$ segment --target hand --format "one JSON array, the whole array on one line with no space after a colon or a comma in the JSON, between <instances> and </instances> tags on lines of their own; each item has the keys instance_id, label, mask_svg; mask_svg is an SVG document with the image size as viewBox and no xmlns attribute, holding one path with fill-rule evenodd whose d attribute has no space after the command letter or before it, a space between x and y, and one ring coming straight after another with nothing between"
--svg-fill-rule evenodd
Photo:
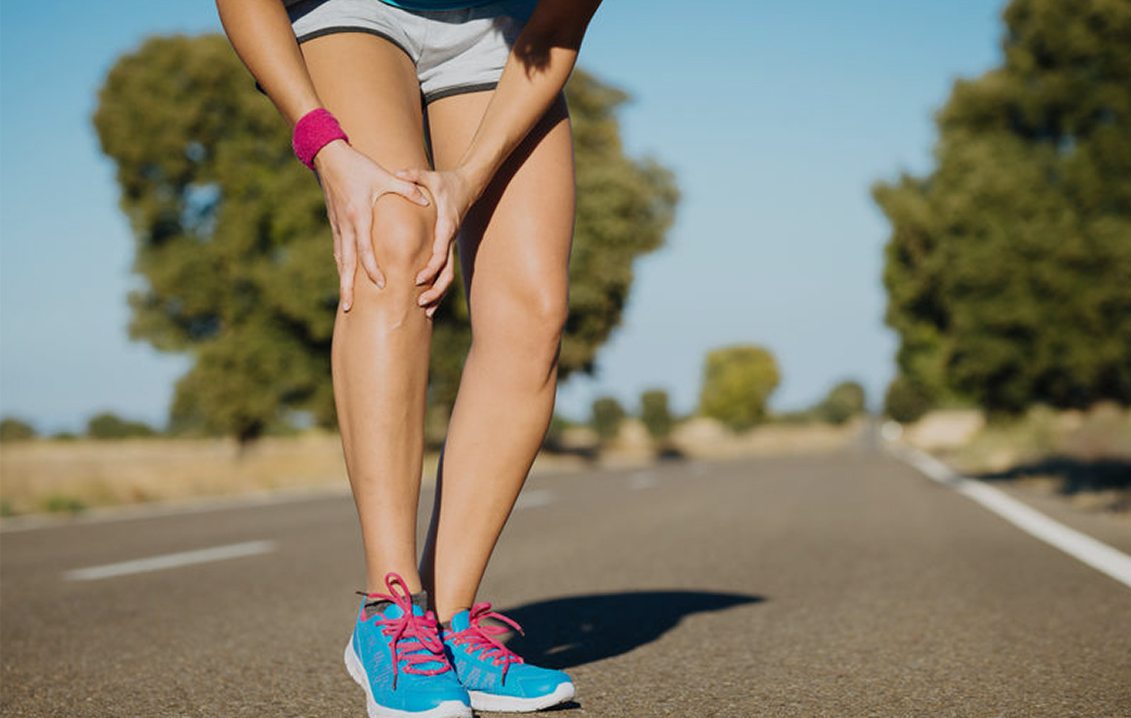
<instances>
[{"instance_id":1,"label":"hand","mask_svg":"<svg viewBox=\"0 0 1131 718\"><path fill-rule=\"evenodd\" d=\"M436 206L437 215L432 256L429 261L416 277L417 287L431 282L431 286L419 296L418 303L426 308L426 315L432 318L440 301L454 279L454 238L466 214L481 193L462 168L435 172L421 169L403 169L396 172L396 177L426 187L431 193Z\"/></svg>"},{"instance_id":2,"label":"hand","mask_svg":"<svg viewBox=\"0 0 1131 718\"><path fill-rule=\"evenodd\" d=\"M371 241L372 207L377 198L386 193L396 193L419 205L427 206L429 201L417 185L405 180L397 179L366 156L341 140L335 140L321 149L314 159L315 168L326 199L326 206L333 233L334 255L340 278L340 299L344 312L352 307L354 282L358 258L370 279L380 288L385 287L385 278L378 265Z\"/></svg>"}]
</instances>

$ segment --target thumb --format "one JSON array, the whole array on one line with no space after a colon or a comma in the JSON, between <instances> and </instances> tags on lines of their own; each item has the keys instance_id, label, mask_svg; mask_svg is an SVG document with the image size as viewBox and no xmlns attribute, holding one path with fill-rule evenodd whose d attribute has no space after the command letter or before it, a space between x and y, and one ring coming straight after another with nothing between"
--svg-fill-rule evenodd
<instances>
[{"instance_id":1,"label":"thumb","mask_svg":"<svg viewBox=\"0 0 1131 718\"><path fill-rule=\"evenodd\" d=\"M418 185L408 181L393 183L391 190L422 206L428 206L430 203L425 193L423 193Z\"/></svg>"}]
</instances>

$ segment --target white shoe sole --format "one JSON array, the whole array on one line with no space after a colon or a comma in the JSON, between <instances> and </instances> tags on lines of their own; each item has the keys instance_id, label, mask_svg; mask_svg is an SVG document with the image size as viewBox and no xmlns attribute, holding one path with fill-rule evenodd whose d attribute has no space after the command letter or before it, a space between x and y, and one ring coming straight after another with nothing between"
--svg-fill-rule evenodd
<instances>
[{"instance_id":1,"label":"white shoe sole","mask_svg":"<svg viewBox=\"0 0 1131 718\"><path fill-rule=\"evenodd\" d=\"M560 683L553 692L540 697L526 698L499 695L476 691L469 691L472 707L477 710L507 712L531 712L554 706L572 699L575 695L575 686L570 682Z\"/></svg>"},{"instance_id":2,"label":"white shoe sole","mask_svg":"<svg viewBox=\"0 0 1131 718\"><path fill-rule=\"evenodd\" d=\"M351 639L347 644L344 655L344 661L350 676L365 690L368 718L472 718L473 714L471 707L459 701L445 701L431 709L424 711L406 711L385 707L378 705L373 696L368 678L363 665L356 653Z\"/></svg>"}]
</instances>

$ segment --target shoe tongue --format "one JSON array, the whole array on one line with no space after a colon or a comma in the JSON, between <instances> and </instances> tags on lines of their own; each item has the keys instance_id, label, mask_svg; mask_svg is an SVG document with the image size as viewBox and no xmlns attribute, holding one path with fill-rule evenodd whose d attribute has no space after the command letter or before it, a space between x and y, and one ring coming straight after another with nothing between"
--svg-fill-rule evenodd
<instances>
[{"instance_id":1,"label":"shoe tongue","mask_svg":"<svg viewBox=\"0 0 1131 718\"><path fill-rule=\"evenodd\" d=\"M390 602L386 608L382 611L382 615L387 618L392 619L400 618L405 613L399 605ZM412 610L413 615L419 617L424 615L424 611L419 605L413 605Z\"/></svg>"},{"instance_id":2,"label":"shoe tongue","mask_svg":"<svg viewBox=\"0 0 1131 718\"><path fill-rule=\"evenodd\" d=\"M400 606L390 600L381 600L366 603L365 615L368 619L379 613L386 618L395 619L404 615ZM410 596L413 606L413 616L423 616L426 611L428 598L426 591L421 591Z\"/></svg>"},{"instance_id":3,"label":"shoe tongue","mask_svg":"<svg viewBox=\"0 0 1131 718\"><path fill-rule=\"evenodd\" d=\"M452 616L451 623L452 632L459 632L467 629L470 625L470 616L469 611L463 610Z\"/></svg>"}]
</instances>

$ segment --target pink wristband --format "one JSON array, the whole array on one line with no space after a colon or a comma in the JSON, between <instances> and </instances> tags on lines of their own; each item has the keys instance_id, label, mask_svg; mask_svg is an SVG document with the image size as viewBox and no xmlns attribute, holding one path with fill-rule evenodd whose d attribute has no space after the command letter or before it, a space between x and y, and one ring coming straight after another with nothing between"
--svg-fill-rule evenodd
<instances>
[{"instance_id":1,"label":"pink wristband","mask_svg":"<svg viewBox=\"0 0 1131 718\"><path fill-rule=\"evenodd\" d=\"M330 142L339 139L349 142L348 137L332 114L324 108L316 108L303 115L295 124L292 140L292 146L297 157L310 169L314 169L314 158L323 147Z\"/></svg>"}]
</instances>

